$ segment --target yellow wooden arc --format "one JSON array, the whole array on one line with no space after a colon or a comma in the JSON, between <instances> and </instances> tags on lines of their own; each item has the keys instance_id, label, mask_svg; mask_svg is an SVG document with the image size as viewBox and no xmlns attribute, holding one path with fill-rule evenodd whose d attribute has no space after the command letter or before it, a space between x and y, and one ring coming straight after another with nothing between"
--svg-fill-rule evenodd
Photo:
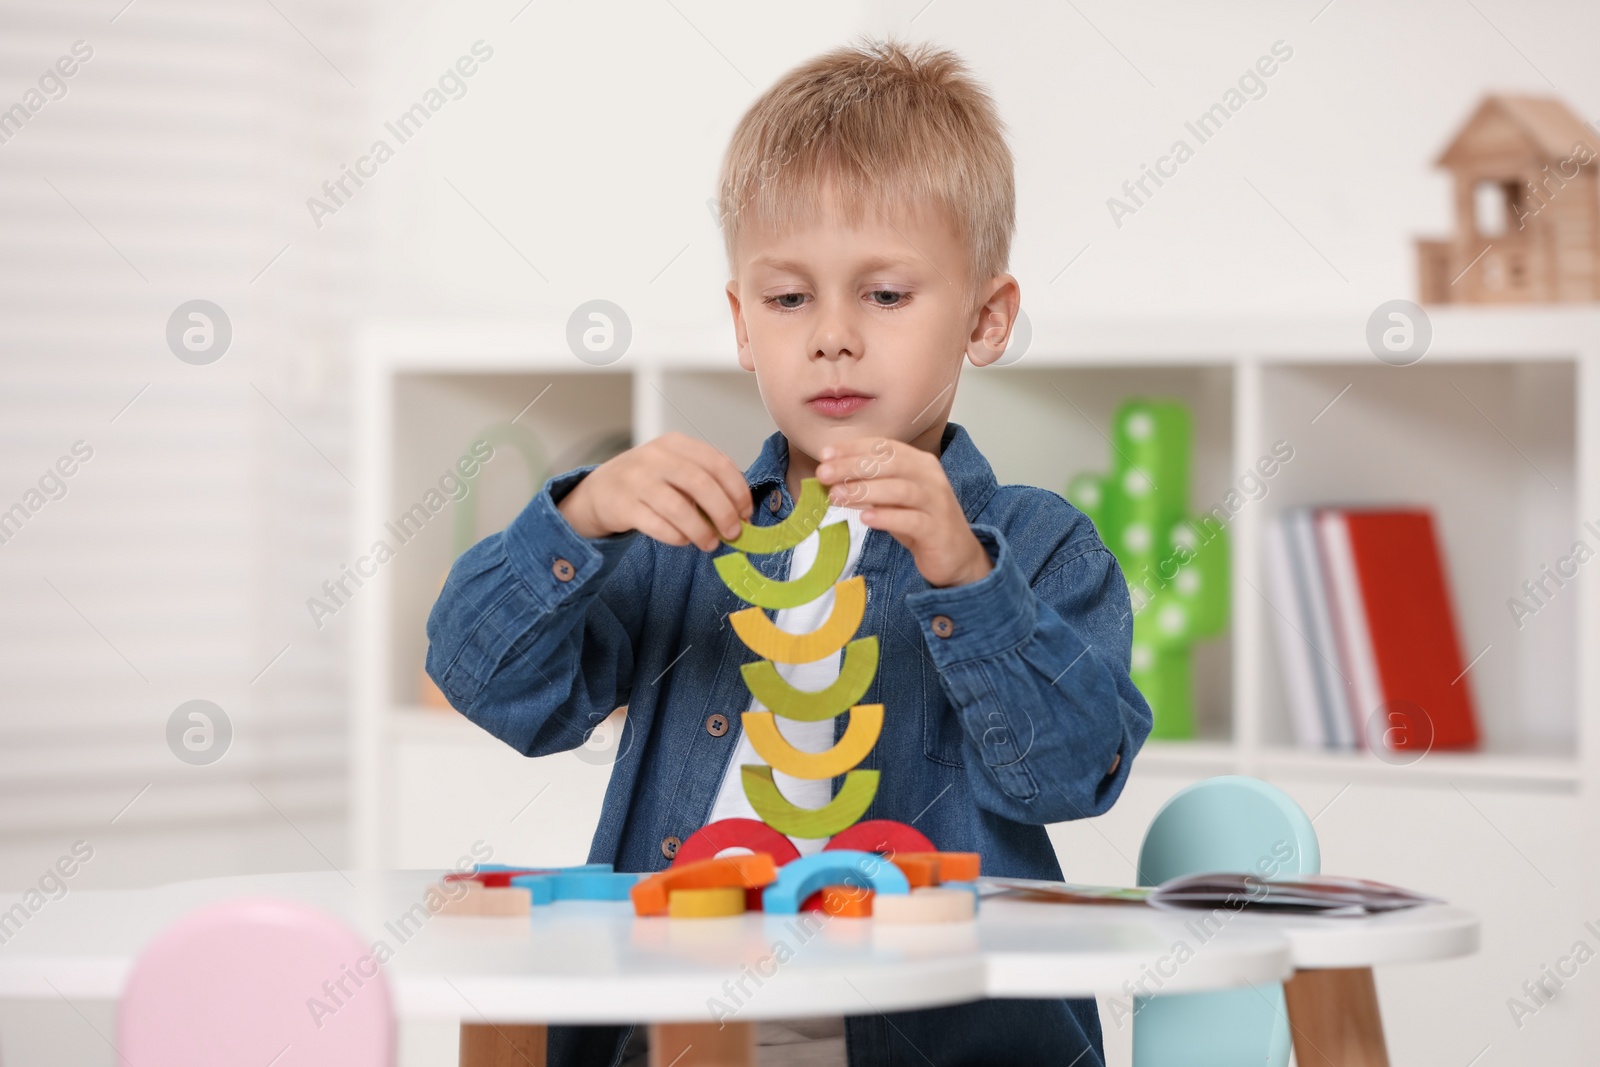
<instances>
[{"instance_id":1,"label":"yellow wooden arc","mask_svg":"<svg viewBox=\"0 0 1600 1067\"><path fill-rule=\"evenodd\" d=\"M782 630L759 608L754 607L731 613L728 617L740 639L761 658L785 663L802 663L817 660L844 647L858 630L864 616L866 601L865 578L859 575L834 584L835 601L827 621L810 633L794 634Z\"/></svg>"},{"instance_id":2,"label":"yellow wooden arc","mask_svg":"<svg viewBox=\"0 0 1600 1067\"><path fill-rule=\"evenodd\" d=\"M778 730L773 713L767 711L745 712L742 716L743 727L757 755L777 771L802 779L824 779L845 773L864 758L879 738L883 722L883 704L857 704L850 708L850 718L844 734L834 746L822 752L812 753L795 748Z\"/></svg>"}]
</instances>

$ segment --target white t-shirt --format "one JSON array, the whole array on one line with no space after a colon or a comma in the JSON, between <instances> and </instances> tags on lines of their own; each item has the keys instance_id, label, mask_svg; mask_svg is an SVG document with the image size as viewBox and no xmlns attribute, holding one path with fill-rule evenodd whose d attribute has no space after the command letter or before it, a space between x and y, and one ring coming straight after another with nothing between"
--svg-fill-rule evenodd
<instances>
[{"instance_id":1,"label":"white t-shirt","mask_svg":"<svg viewBox=\"0 0 1600 1067\"><path fill-rule=\"evenodd\" d=\"M849 554L839 580L853 576L868 528L861 520L859 510L831 504L818 529L793 548L788 577L790 581L807 573L814 563L820 546L820 527L842 520L848 523L850 539ZM747 735L741 730L737 748L727 767L708 821L737 817L759 819L744 793L740 768L744 764L764 764L751 745ZM812 691L822 690L839 678L843 649L813 662L794 664L774 663L779 676L797 688ZM776 725L783 738L802 752L822 752L834 746L834 718L816 722L803 722L776 717ZM833 609L835 596L832 587L820 597L799 607L778 609L774 621L777 628L790 633L811 632L825 623ZM800 808L821 808L832 799L832 779L812 780L797 778L775 769L774 780L783 797ZM803 856L820 851L827 839L790 838ZM748 711L767 710L753 694Z\"/></svg>"}]
</instances>

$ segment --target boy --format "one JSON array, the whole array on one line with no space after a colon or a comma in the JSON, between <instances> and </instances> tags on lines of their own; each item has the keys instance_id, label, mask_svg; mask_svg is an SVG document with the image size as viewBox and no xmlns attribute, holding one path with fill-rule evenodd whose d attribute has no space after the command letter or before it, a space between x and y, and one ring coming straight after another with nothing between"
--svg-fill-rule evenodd
<instances>
[{"instance_id":1,"label":"boy","mask_svg":"<svg viewBox=\"0 0 1600 1067\"><path fill-rule=\"evenodd\" d=\"M683 840L711 819L744 813L738 765L761 762L743 741L738 713L754 706L738 666L757 659L725 621L745 604L711 566L719 538L787 519L806 477L830 489L827 523L846 519L852 536L847 574L864 575L869 599L860 634L877 634L882 658L863 701L885 705L882 735L860 766L882 773L868 817L914 824L942 850L981 852L984 873L1053 880L1062 875L1044 824L1102 814L1114 803L1152 723L1149 707L1128 678L1133 614L1123 575L1088 520L1055 492L1000 484L964 427L948 421L963 355L980 368L1002 356L1021 301L1018 282L1005 271L1014 223L1013 163L992 101L951 52L889 43L833 50L790 72L749 109L735 132L722 168L721 201L732 280L727 285L741 367L753 373L777 429L744 473L708 443L668 433L604 462L553 477L506 529L460 556L428 621L427 672L462 713L529 756L575 749L612 709L627 704L626 722L589 858L627 872L664 870ZM1101 1033L1094 1000L997 1000L885 1015L864 1004L831 1043L851 1064L1102 1064ZM623 1059L629 1028L551 1027L549 1063L611 1066ZM799 577L816 554L816 533L792 550L749 559L768 578ZM785 737L812 752L832 746L849 718L843 714L803 741L786 720ZM779 628L808 632L827 615L831 591L806 614L779 613ZM838 674L838 652L821 670L784 676L799 688L818 689ZM790 802L820 807L840 779L803 801L798 780L775 776ZM826 1045L829 1019L794 1026Z\"/></svg>"}]
</instances>

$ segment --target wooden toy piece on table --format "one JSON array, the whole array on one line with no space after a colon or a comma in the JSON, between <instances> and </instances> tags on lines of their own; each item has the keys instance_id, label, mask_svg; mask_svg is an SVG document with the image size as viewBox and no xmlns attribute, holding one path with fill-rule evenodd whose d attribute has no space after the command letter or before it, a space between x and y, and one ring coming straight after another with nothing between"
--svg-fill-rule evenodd
<instances>
[{"instance_id":1,"label":"wooden toy piece on table","mask_svg":"<svg viewBox=\"0 0 1600 1067\"><path fill-rule=\"evenodd\" d=\"M488 887L510 887L513 877L524 875L587 872L610 872L613 865L606 863L565 867L520 867L505 865L480 865L471 871L458 871L447 873L442 880L447 884L462 881L472 881Z\"/></svg>"},{"instance_id":2,"label":"wooden toy piece on table","mask_svg":"<svg viewBox=\"0 0 1600 1067\"><path fill-rule=\"evenodd\" d=\"M745 912L745 889L737 886L676 889L670 891L667 913L670 918L714 918L740 915Z\"/></svg>"},{"instance_id":3,"label":"wooden toy piece on table","mask_svg":"<svg viewBox=\"0 0 1600 1067\"><path fill-rule=\"evenodd\" d=\"M644 876L640 874L608 871L570 871L516 876L512 880L512 887L530 891L532 905L542 905L562 901L627 901L632 890Z\"/></svg>"},{"instance_id":4,"label":"wooden toy piece on table","mask_svg":"<svg viewBox=\"0 0 1600 1067\"><path fill-rule=\"evenodd\" d=\"M909 852L895 854L892 858L897 862L927 859L937 863L937 878L933 884L942 884L955 881L967 882L978 877L980 872L980 854L973 852L942 852L914 853Z\"/></svg>"},{"instance_id":5,"label":"wooden toy piece on table","mask_svg":"<svg viewBox=\"0 0 1600 1067\"><path fill-rule=\"evenodd\" d=\"M922 852L914 853L884 854L905 876L913 892L926 887L959 888L971 894L976 905L977 895L976 884L969 880L977 877L979 872L979 857L977 853ZM862 917L873 915L871 891L857 891L852 887L831 886L809 896L801 906L801 911L820 911L832 914ZM830 896L830 890L841 891Z\"/></svg>"},{"instance_id":6,"label":"wooden toy piece on table","mask_svg":"<svg viewBox=\"0 0 1600 1067\"><path fill-rule=\"evenodd\" d=\"M893 820L877 819L859 822L833 836L825 846L825 850L847 849L888 854L911 853L932 853L938 851L933 842L913 826Z\"/></svg>"},{"instance_id":7,"label":"wooden toy piece on table","mask_svg":"<svg viewBox=\"0 0 1600 1067\"><path fill-rule=\"evenodd\" d=\"M611 864L587 864L568 868L550 867L544 868L482 863L471 870L446 872L436 890L447 901L438 914L488 916L527 915L533 903L543 903L528 886L512 886L516 878L535 874L546 875L584 873L609 873L612 869Z\"/></svg>"},{"instance_id":8,"label":"wooden toy piece on table","mask_svg":"<svg viewBox=\"0 0 1600 1067\"><path fill-rule=\"evenodd\" d=\"M779 866L799 857L799 851L789 839L765 823L753 819L739 818L725 818L705 825L694 833L678 847L672 866L676 867L714 857L717 853L730 848L747 848L753 853L765 853L771 856L775 864Z\"/></svg>"},{"instance_id":9,"label":"wooden toy piece on table","mask_svg":"<svg viewBox=\"0 0 1600 1067\"><path fill-rule=\"evenodd\" d=\"M737 888L742 902L744 889L771 885L778 876L778 869L771 856L764 853L747 854L707 859L671 867L641 880L632 888L630 895L636 914L642 916L670 914L670 901L672 892L686 889Z\"/></svg>"},{"instance_id":10,"label":"wooden toy piece on table","mask_svg":"<svg viewBox=\"0 0 1600 1067\"><path fill-rule=\"evenodd\" d=\"M684 841L677 850L673 862L674 867L715 857L717 853L730 848L744 848L753 853L764 853L771 856L775 865L780 866L799 857L800 853L791 840L760 820L741 818L725 818L705 825ZM762 911L761 886L753 886L746 889L745 907L747 911Z\"/></svg>"},{"instance_id":11,"label":"wooden toy piece on table","mask_svg":"<svg viewBox=\"0 0 1600 1067\"><path fill-rule=\"evenodd\" d=\"M977 897L975 893L959 887L930 886L915 888L908 893L896 895L874 895L872 903L872 916L878 923L930 923L971 921L975 917Z\"/></svg>"},{"instance_id":12,"label":"wooden toy piece on table","mask_svg":"<svg viewBox=\"0 0 1600 1067\"><path fill-rule=\"evenodd\" d=\"M828 886L851 886L873 890L875 895L907 894L911 890L907 878L895 865L875 853L845 850L825 850L793 861L778 869L777 878L762 895L765 911L775 914L797 914L805 899Z\"/></svg>"},{"instance_id":13,"label":"wooden toy piece on table","mask_svg":"<svg viewBox=\"0 0 1600 1067\"><path fill-rule=\"evenodd\" d=\"M839 917L867 918L872 916L872 899L874 895L873 890L847 885L824 886L819 893L813 896L819 901L816 910Z\"/></svg>"},{"instance_id":14,"label":"wooden toy piece on table","mask_svg":"<svg viewBox=\"0 0 1600 1067\"><path fill-rule=\"evenodd\" d=\"M515 916L528 916L532 904L528 889L515 887L490 887L474 881L463 881L444 886L440 893L445 903L438 911L439 915L496 917Z\"/></svg>"}]
</instances>

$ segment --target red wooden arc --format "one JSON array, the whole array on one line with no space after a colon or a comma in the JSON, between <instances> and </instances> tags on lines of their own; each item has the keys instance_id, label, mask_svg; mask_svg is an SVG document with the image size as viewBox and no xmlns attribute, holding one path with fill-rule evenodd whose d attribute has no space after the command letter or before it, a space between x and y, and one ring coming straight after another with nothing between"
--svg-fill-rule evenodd
<instances>
[{"instance_id":1,"label":"red wooden arc","mask_svg":"<svg viewBox=\"0 0 1600 1067\"><path fill-rule=\"evenodd\" d=\"M680 845L671 866L713 858L723 849L741 847L770 855L776 865L780 866L799 857L799 851L787 837L762 821L745 818L726 818L704 825Z\"/></svg>"},{"instance_id":2,"label":"red wooden arc","mask_svg":"<svg viewBox=\"0 0 1600 1067\"><path fill-rule=\"evenodd\" d=\"M790 839L767 824L758 820L745 818L726 818L704 825L680 845L671 866L713 858L725 848L743 847L757 853L765 853L771 856L775 865L780 866L799 857L799 851ZM746 890L746 911L761 911L763 887L753 887Z\"/></svg>"},{"instance_id":3,"label":"red wooden arc","mask_svg":"<svg viewBox=\"0 0 1600 1067\"><path fill-rule=\"evenodd\" d=\"M849 849L886 854L937 852L937 848L926 836L912 826L893 820L865 820L856 823L830 838L823 850Z\"/></svg>"}]
</instances>

